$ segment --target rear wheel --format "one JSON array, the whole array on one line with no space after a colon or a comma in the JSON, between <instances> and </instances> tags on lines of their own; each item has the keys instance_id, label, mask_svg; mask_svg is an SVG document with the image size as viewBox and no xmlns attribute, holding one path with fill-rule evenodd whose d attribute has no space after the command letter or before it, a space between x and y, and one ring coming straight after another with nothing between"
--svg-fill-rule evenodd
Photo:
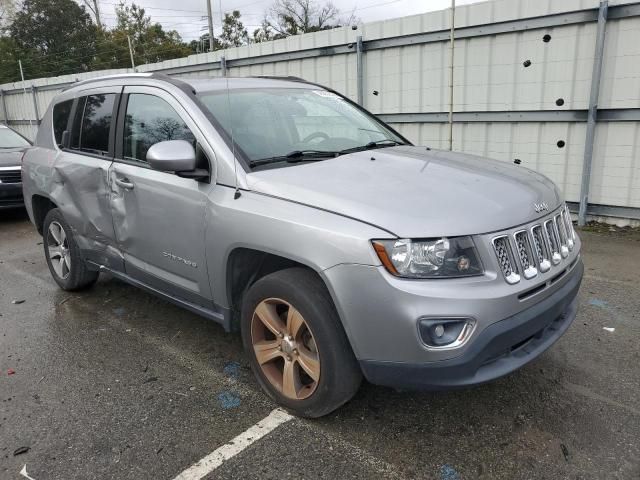
<instances>
[{"instance_id":1,"label":"rear wheel","mask_svg":"<svg viewBox=\"0 0 640 480\"><path fill-rule=\"evenodd\" d=\"M62 289L71 291L86 288L94 284L98 280L99 272L88 270L75 240L71 229L58 209L54 208L47 213L43 226L43 242L46 260L53 278Z\"/></svg>"},{"instance_id":2,"label":"rear wheel","mask_svg":"<svg viewBox=\"0 0 640 480\"><path fill-rule=\"evenodd\" d=\"M278 403L298 415L306 417L318 417L331 412L346 402L356 393L361 381L361 373L345 334L330 296L321 280L312 272L302 268L293 268L271 274L261 279L250 288L243 301L242 314L242 334L245 350L250 357L252 368L263 390Z\"/></svg>"}]
</instances>

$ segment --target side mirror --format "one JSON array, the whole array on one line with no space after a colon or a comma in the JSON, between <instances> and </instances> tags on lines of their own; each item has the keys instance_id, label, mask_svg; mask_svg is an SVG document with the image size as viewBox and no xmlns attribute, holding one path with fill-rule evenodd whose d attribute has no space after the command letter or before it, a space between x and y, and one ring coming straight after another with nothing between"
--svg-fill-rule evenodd
<instances>
[{"instance_id":1,"label":"side mirror","mask_svg":"<svg viewBox=\"0 0 640 480\"><path fill-rule=\"evenodd\" d=\"M196 166L196 154L192 144L184 140L172 140L157 143L151 146L147 152L146 159L149 164L153 169L161 171L186 172L195 170Z\"/></svg>"}]
</instances>

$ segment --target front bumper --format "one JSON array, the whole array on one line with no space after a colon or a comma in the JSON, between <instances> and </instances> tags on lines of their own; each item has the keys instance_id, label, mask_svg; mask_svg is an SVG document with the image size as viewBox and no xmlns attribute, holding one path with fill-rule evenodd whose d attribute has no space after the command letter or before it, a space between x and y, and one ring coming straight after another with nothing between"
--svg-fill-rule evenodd
<instances>
[{"instance_id":1,"label":"front bumper","mask_svg":"<svg viewBox=\"0 0 640 480\"><path fill-rule=\"evenodd\" d=\"M22 183L0 183L0 209L21 207L24 206Z\"/></svg>"},{"instance_id":2,"label":"front bumper","mask_svg":"<svg viewBox=\"0 0 640 480\"><path fill-rule=\"evenodd\" d=\"M371 383L402 388L433 390L449 389L485 383L508 374L530 362L541 354L563 335L575 318L577 311L577 294L581 283L584 267L580 261L575 267L569 280L559 289L546 299L519 313L492 324L483 330L474 340L463 354L451 359L425 363L381 362L366 360L360 362L364 375Z\"/></svg>"}]
</instances>

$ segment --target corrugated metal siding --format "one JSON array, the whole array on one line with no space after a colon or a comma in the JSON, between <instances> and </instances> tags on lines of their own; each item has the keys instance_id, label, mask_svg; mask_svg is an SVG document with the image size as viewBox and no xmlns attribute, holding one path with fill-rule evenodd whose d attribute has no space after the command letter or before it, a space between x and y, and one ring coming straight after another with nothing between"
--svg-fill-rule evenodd
<instances>
[{"instance_id":1,"label":"corrugated metal siding","mask_svg":"<svg viewBox=\"0 0 640 480\"><path fill-rule=\"evenodd\" d=\"M456 44L454 80L454 110L458 112L567 111L588 109L596 31L596 22L563 25L556 26L457 39ZM180 77L216 77L222 75L218 62L223 55L233 64L235 60L327 48L327 55L228 68L228 75L292 75L330 86L356 101L358 89L355 44L358 34L366 41L446 30L449 26L449 10L360 25L357 31L345 28L291 37L286 39L140 66L138 71L169 71ZM579 199L586 126L584 122L477 122L454 125L454 149L511 162L518 157L524 166L536 169L553 179L572 202ZM447 40L369 50L364 53L364 106L376 114L447 113L449 106L449 45ZM640 122L601 122L597 128L590 201L594 203L640 208ZM608 21L599 107L607 109L640 108L640 16ZM541 17L598 8L597 0L494 0L460 7L456 11L456 29L480 25L488 29L503 22ZM396 123L395 127L415 143L446 149L449 127L444 123ZM15 91L5 96L10 120L23 120L16 129L32 139L36 130L23 121L33 118L33 101L29 90L26 95ZM28 81L27 86L45 87L127 70L115 70ZM41 115L58 92L54 90L37 90L38 109ZM0 86L4 90L22 88L22 83ZM353 53L330 55L332 47ZM613 5L632 3L624 0L609 2ZM194 72L188 72L190 66L205 66ZM550 42L542 42L545 34L552 36ZM528 68L522 65L527 59L532 63ZM555 103L559 98L565 103L560 106Z\"/></svg>"}]
</instances>

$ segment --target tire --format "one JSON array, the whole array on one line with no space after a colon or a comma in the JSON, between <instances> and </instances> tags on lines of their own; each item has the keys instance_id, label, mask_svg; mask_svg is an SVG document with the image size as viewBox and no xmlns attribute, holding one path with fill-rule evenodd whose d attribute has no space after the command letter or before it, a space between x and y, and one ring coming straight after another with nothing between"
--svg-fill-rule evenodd
<instances>
[{"instance_id":1,"label":"tire","mask_svg":"<svg viewBox=\"0 0 640 480\"><path fill-rule=\"evenodd\" d=\"M54 208L47 213L43 225L43 241L45 257L52 277L63 290L70 291L82 290L91 286L96 282L100 272L88 270L74 237L72 230L58 208ZM59 247L61 243L63 248Z\"/></svg>"},{"instance_id":2,"label":"tire","mask_svg":"<svg viewBox=\"0 0 640 480\"><path fill-rule=\"evenodd\" d=\"M264 391L277 403L296 415L303 417L316 418L330 413L351 399L357 391L362 380L362 373L351 348L331 298L323 282L314 272L303 268L291 268L265 276L251 286L242 301L241 320L241 331L244 348L250 359L251 368ZM269 317L269 328L262 317ZM294 378L293 382L285 380L285 370L287 379ZM281 331L282 335L275 335L275 330Z\"/></svg>"}]
</instances>

